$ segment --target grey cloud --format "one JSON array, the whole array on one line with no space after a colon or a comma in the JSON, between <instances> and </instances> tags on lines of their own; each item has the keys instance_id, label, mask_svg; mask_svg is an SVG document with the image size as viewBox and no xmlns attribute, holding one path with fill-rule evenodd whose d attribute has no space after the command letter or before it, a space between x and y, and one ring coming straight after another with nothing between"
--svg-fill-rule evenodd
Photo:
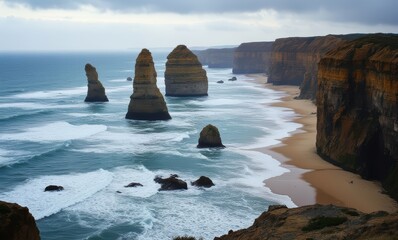
<instances>
[{"instance_id":1,"label":"grey cloud","mask_svg":"<svg viewBox=\"0 0 398 240\"><path fill-rule=\"evenodd\" d=\"M89 4L101 10L109 10L125 12L171 12L183 14L198 13L223 13L246 12L254 12L263 9L272 9L281 12L287 12L299 14L307 14L325 12L324 16L314 15L319 18L341 22L355 22L367 24L381 24L398 25L398 14L395 13L398 8L398 0L392 0L307 0L303 1L293 0L129 0L66 0L62 1L46 0L3 0L11 4L20 3L25 4L33 8L58 8L73 9L85 4Z\"/></svg>"}]
</instances>

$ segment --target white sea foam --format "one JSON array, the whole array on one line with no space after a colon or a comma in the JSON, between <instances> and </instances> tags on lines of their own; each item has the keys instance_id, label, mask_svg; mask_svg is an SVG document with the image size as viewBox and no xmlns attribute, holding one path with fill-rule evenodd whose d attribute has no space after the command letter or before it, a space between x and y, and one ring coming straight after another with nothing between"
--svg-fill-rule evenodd
<instances>
[{"instance_id":1,"label":"white sea foam","mask_svg":"<svg viewBox=\"0 0 398 240\"><path fill-rule=\"evenodd\" d=\"M0 194L0 199L11 202L16 202L23 206L27 206L36 220L52 215L68 207L83 201L110 184L113 178L113 174L107 171L101 169L93 172L63 175L43 176L32 179L18 186L12 191ZM44 192L44 188L49 185L62 185L65 190L58 192Z\"/></svg>"},{"instance_id":2,"label":"white sea foam","mask_svg":"<svg viewBox=\"0 0 398 240\"><path fill-rule=\"evenodd\" d=\"M24 102L17 102L11 103L13 102L9 103L0 103L0 108L17 108L29 110L46 109L60 109L77 108L82 106L78 104L61 104L63 105L55 104L44 104L40 103Z\"/></svg>"},{"instance_id":3,"label":"white sea foam","mask_svg":"<svg viewBox=\"0 0 398 240\"><path fill-rule=\"evenodd\" d=\"M37 127L29 128L22 132L16 133L11 133L3 134L0 136L0 140L8 140L31 141L37 142L46 141L65 141L69 140L80 139L92 136L101 132L106 131L107 127L104 125L73 125L66 122L54 122L45 125Z\"/></svg>"},{"instance_id":4,"label":"white sea foam","mask_svg":"<svg viewBox=\"0 0 398 240\"><path fill-rule=\"evenodd\" d=\"M39 91L22 93L11 96L15 98L26 99L47 99L62 98L66 97L79 95L83 95L87 93L87 87L77 87L77 88L46 91Z\"/></svg>"},{"instance_id":5,"label":"white sea foam","mask_svg":"<svg viewBox=\"0 0 398 240\"><path fill-rule=\"evenodd\" d=\"M27 153L26 151L20 150L17 151L13 150L9 150L0 148L0 167L10 165L16 163L20 157L26 155Z\"/></svg>"}]
</instances>

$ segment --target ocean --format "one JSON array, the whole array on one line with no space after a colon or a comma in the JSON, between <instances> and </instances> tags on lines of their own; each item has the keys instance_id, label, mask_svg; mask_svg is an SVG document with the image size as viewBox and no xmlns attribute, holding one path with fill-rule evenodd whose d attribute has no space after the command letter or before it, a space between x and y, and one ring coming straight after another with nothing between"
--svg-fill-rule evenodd
<instances>
[{"instance_id":1,"label":"ocean","mask_svg":"<svg viewBox=\"0 0 398 240\"><path fill-rule=\"evenodd\" d=\"M128 76L134 77L134 66L138 51L115 53L0 53L0 200L17 203L28 208L35 218L43 240L66 239L171 239L176 236L186 235L208 239L225 234L231 229L235 230L250 226L256 218L272 204L284 204L295 206L289 197L274 194L262 183L266 179L289 171L281 167L278 161L253 149L277 144L300 126L290 120L296 116L292 110L270 106L285 94L261 86L248 76L232 74L232 69L210 69L205 67L209 81L209 97L165 97L172 121L143 121L125 120L125 116L132 92L132 82L125 81ZM167 177L171 174L176 174L189 183L203 175L211 178L215 184L211 189L201 189L191 186L185 191L158 192L160 186L152 180L158 175ZM109 99L109 103L84 103L88 85L83 67L89 62L96 67ZM200 130L208 124L213 124L219 128L225 149L196 149ZM152 52L158 77L157 82L161 92L165 93L164 74L167 52ZM51 184L64 186L65 190L58 192L44 192L44 188ZM144 187L124 188L129 182L140 182ZM237 76L238 81L227 81L233 76ZM224 80L224 84L217 84L217 80Z\"/></svg>"}]
</instances>

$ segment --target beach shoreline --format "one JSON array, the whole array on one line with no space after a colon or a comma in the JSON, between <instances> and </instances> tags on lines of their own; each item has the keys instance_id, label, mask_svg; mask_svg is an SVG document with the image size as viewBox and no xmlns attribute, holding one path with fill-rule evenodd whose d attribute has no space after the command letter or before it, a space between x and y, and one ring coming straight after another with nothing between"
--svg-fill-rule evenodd
<instances>
[{"instance_id":1,"label":"beach shoreline","mask_svg":"<svg viewBox=\"0 0 398 240\"><path fill-rule=\"evenodd\" d=\"M294 98L299 95L299 87L295 86L274 86L267 83L267 77L263 74L250 74L249 77L263 87L286 93L286 96L282 97L279 102L271 104L271 106L286 108L294 111L297 116L292 121L301 124L300 128L291 133L289 137L280 140L281 144L262 148L252 149L261 152L270 155L281 163L281 166L289 170L288 172L276 177L271 178L264 181L265 186L269 188L274 194L288 195L297 206L302 206L314 204L332 204L347 207L354 208L366 213L378 211L394 212L398 211L398 206L397 202L384 193L380 183L375 181L370 181L362 179L359 175L344 170L322 159L316 152L315 144L316 138L316 106L311 100L299 100Z\"/></svg>"}]
</instances>

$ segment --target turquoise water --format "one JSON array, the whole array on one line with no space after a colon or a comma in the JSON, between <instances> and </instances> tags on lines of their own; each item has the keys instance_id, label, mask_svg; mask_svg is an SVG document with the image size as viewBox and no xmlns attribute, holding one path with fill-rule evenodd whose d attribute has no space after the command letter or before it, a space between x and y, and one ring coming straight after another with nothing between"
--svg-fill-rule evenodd
<instances>
[{"instance_id":1,"label":"turquoise water","mask_svg":"<svg viewBox=\"0 0 398 240\"><path fill-rule=\"evenodd\" d=\"M279 203L294 205L288 197L273 194L263 184L264 179L286 172L273 157L251 150L256 147L272 145L300 126L289 121L295 116L291 110L268 106L284 94L261 87L248 77L239 74L236 82L226 81L233 76L231 69L206 69L209 80L209 96L197 98L165 97L172 120L149 122L124 119L132 90L132 83L124 80L133 74L136 52L121 53L64 53L0 54L0 200L15 202L28 207L36 220L43 239L169 239L178 235L188 235L210 239L236 229L250 226L255 218L271 204ZM186 191L158 192L159 185L152 181L156 175L166 176L177 173L186 182L194 181L202 175L210 177L217 186L205 190L191 187ZM86 93L86 81L84 66L88 61L96 67L110 102L106 103L83 103ZM213 150L196 148L200 130L209 123L218 126L226 149ZM153 54L158 77L158 87L164 93L164 69L167 53L159 52ZM65 191L52 193L42 191L49 184L63 185ZM127 189L122 186L132 182L141 182L145 187ZM217 84L217 80L224 80L225 84Z\"/></svg>"}]
</instances>

